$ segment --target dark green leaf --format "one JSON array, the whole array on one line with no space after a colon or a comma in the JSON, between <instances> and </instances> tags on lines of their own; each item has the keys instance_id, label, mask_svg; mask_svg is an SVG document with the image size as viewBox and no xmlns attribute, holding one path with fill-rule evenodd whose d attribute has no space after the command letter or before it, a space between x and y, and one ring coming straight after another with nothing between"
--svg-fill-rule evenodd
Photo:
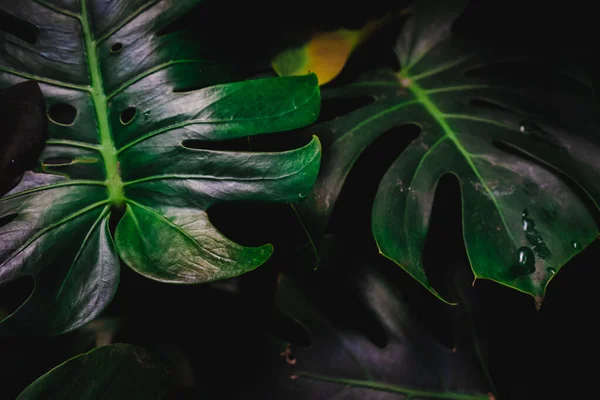
<instances>
[{"instance_id":1,"label":"dark green leaf","mask_svg":"<svg viewBox=\"0 0 600 400\"><path fill-rule=\"evenodd\" d=\"M315 299L320 296L318 291L303 291L288 279L282 279L276 298L280 310L304 326L313 340L308 347L297 345L281 346L278 386L279 396L286 399L395 399L399 398L426 399L488 399L488 385L477 360L458 351L449 350L438 342L412 318L406 304L399 294L380 276L372 272L365 272L356 278L355 285L360 298L385 333L387 344L383 347L378 346L356 329L336 324L323 310L331 309L331 304L323 304ZM339 304L350 304L346 298L336 299Z\"/></svg>"},{"instance_id":2,"label":"dark green leaf","mask_svg":"<svg viewBox=\"0 0 600 400\"><path fill-rule=\"evenodd\" d=\"M205 52L195 44L199 40L181 31L166 33L161 30L195 6L200 0L130 1L89 0L76 3L59 1L10 0L1 2L2 17L10 16L8 25L0 25L0 88L28 79L37 80L45 96L50 120L49 137L39 170L27 172L19 185L0 200L0 218L17 215L0 229L0 284L27 274L36 280L34 293L14 314L2 321L1 333L31 332L53 334L72 330L92 319L111 301L119 280L119 256L133 269L155 280L182 283L198 283L236 276L257 267L271 255L271 245L248 249L227 239L211 225L206 210L216 202L245 200L291 202L305 196L315 181L320 161L320 145L316 138L300 149L277 153L232 152L185 146L190 141L219 141L296 128L313 122L318 113L320 96L316 76L251 81L224 85L229 76L216 62L206 60ZM119 216L118 209L125 210L112 239L108 221ZM13 25L23 28L31 35L21 37Z\"/></svg>"},{"instance_id":3,"label":"dark green leaf","mask_svg":"<svg viewBox=\"0 0 600 400\"><path fill-rule=\"evenodd\" d=\"M127 344L115 344L95 349L73 358L58 366L39 378L25 389L18 397L19 400L40 399L79 399L83 400L110 399L135 399L146 400L166 398L171 386L170 380L165 366L153 359L149 353L143 349Z\"/></svg>"},{"instance_id":4,"label":"dark green leaf","mask_svg":"<svg viewBox=\"0 0 600 400\"><path fill-rule=\"evenodd\" d=\"M554 80L544 82L541 88L514 76L516 58L486 52L451 36L451 25L462 9L454 2L423 2L404 27L395 49L402 67L400 72L380 71L365 76L357 82L324 93L330 100L372 97L375 102L310 130L322 136L325 148L322 172L312 194L301 210L315 231L323 230L349 171L366 147L388 130L407 124L416 124L422 130L390 167L380 183L372 212L372 230L381 253L395 262L438 297L423 268L422 253L427 236L436 185L445 174L454 174L460 182L464 241L475 278L492 280L534 296L539 305L543 298L547 285L564 264L598 237L598 229L594 219L600 200L600 171L598 135L587 122L570 124L547 112L559 100L570 98L580 87L576 80L557 74ZM521 62L518 68L524 69L527 63ZM504 77L497 71L510 73Z\"/></svg>"}]
</instances>

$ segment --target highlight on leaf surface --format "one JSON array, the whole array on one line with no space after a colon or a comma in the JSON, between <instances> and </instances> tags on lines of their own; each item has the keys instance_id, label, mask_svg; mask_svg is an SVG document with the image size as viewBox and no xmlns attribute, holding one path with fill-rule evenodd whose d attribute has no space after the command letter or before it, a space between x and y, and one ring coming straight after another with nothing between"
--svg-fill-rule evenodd
<instances>
[{"instance_id":1,"label":"highlight on leaf surface","mask_svg":"<svg viewBox=\"0 0 600 400\"><path fill-rule=\"evenodd\" d=\"M342 87L324 91L323 96L330 103L370 97L373 102L310 129L324 141L323 166L312 193L297 209L316 238L322 235L347 175L362 152L379 137L392 129L409 124L418 125L421 131L389 168L380 183L372 210L372 230L381 254L395 262L436 296L442 298L431 284L424 269L422 254L427 236L436 187L443 176L451 174L458 178L462 199L462 226L465 245L475 279L489 279L531 295L540 306L549 282L568 261L598 237L597 215L600 202L600 153L597 115L592 112L583 113L582 119L572 121L558 117L562 111L569 115L581 114L587 104L582 100L590 93L582 83L559 71L551 76L546 65L535 74L547 78L538 86L529 75L519 80L519 71L531 71L532 63L523 58L482 50L473 44L452 36L450 27L462 10L462 2L421 1L405 24L395 47L401 71L381 70L366 74L357 81Z\"/></svg>"},{"instance_id":2,"label":"highlight on leaf surface","mask_svg":"<svg viewBox=\"0 0 600 400\"><path fill-rule=\"evenodd\" d=\"M376 30L389 21L391 13L379 19L369 21L361 28L356 30L346 29L340 29L330 32L321 32L314 35L307 43L302 46L285 50L277 55L272 63L273 70L280 76L286 76L303 75L315 72L321 86L329 82L339 75L354 49L367 40Z\"/></svg>"},{"instance_id":3,"label":"highlight on leaf surface","mask_svg":"<svg viewBox=\"0 0 600 400\"><path fill-rule=\"evenodd\" d=\"M294 129L314 122L319 111L320 95L316 77L311 75L222 84L232 78L225 67L209 59L196 38L183 31L166 32L162 30L197 5L199 0L130 1L84 0L78 2L19 0L1 1L0 15L11 23L0 25L0 89L29 79L38 82L46 101L50 134L38 168L25 174L19 185L0 199L0 285L26 275L35 278L35 289L29 298L0 324L0 335L22 333L57 334L77 328L95 317L113 298L119 281L119 257L136 272L155 280L177 283L201 283L235 276L254 269L270 258L272 246L244 247L226 238L210 223L206 210L215 203L233 201L295 202L307 194L316 179L320 161L320 144L316 138L302 148L283 152L259 153L186 147L189 141L207 143ZM118 221L114 234L109 228L111 218Z\"/></svg>"}]
</instances>

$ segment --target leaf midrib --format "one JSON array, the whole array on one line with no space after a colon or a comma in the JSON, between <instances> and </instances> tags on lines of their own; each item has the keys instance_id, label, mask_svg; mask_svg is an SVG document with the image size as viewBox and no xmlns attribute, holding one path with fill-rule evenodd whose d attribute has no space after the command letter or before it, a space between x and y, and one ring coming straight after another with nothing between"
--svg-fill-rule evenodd
<instances>
[{"instance_id":1,"label":"leaf midrib","mask_svg":"<svg viewBox=\"0 0 600 400\"><path fill-rule=\"evenodd\" d=\"M343 384L352 387L356 387L372 389L382 391L403 394L410 397L416 397L442 399L465 400L486 400L490 398L486 395L471 395L452 392L433 392L405 387L391 384L373 381L367 381L358 379L333 377L302 372L293 372L297 376L324 382Z\"/></svg>"},{"instance_id":2,"label":"leaf midrib","mask_svg":"<svg viewBox=\"0 0 600 400\"><path fill-rule=\"evenodd\" d=\"M97 43L94 39L91 27L91 23L87 8L87 0L81 0L81 23L88 68L91 84L91 95L97 119L100 138L100 152L103 158L106 174L106 182L109 192L109 200L111 204L117 206L124 203L123 184L120 173L116 147L113 140L109 121L108 120L108 111L107 100L103 85L102 75L97 54Z\"/></svg>"},{"instance_id":3,"label":"leaf midrib","mask_svg":"<svg viewBox=\"0 0 600 400\"><path fill-rule=\"evenodd\" d=\"M505 229L515 246L518 247L517 243L507 223L500 206L492 191L489 187L475 164L469 151L464 147L455 133L446 120L445 115L428 96L428 92L424 89L415 81L411 80L410 84L407 88L424 107L427 111L443 130L444 136L451 140L463 157L481 184L483 188L494 205ZM404 78L411 79L411 76L403 76Z\"/></svg>"}]
</instances>

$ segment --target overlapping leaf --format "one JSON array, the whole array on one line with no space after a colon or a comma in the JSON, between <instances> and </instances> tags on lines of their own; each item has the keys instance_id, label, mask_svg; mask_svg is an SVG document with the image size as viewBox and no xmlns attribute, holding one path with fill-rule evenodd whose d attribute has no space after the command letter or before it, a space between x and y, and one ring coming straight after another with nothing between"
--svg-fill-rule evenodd
<instances>
[{"instance_id":1,"label":"overlapping leaf","mask_svg":"<svg viewBox=\"0 0 600 400\"><path fill-rule=\"evenodd\" d=\"M395 49L401 66L401 71L380 71L369 74L356 82L324 93L330 101L368 97L374 102L311 130L322 137L325 144L323 167L318 181L302 212L309 223L317 226L314 231L322 230L333 208L347 174L362 151L378 137L392 128L408 124L417 124L421 131L388 170L380 184L372 211L372 229L381 253L397 263L434 294L439 296L430 283L423 267L422 252L430 224L430 218L436 187L441 177L450 173L458 178L462 195L462 212L464 240L475 277L496 281L534 296L539 303L543 298L548 283L567 261L598 237L598 228L594 220L600 200L600 171L598 135L588 123L567 124L543 111L557 99L565 100L578 88L576 80L559 76L547 82L546 91L534 90L521 80L514 80L516 59L480 51L451 35L451 25L463 8L455 2L421 2L402 30ZM511 72L505 80L498 73L509 68Z\"/></svg>"},{"instance_id":2,"label":"overlapping leaf","mask_svg":"<svg viewBox=\"0 0 600 400\"><path fill-rule=\"evenodd\" d=\"M0 284L24 276L34 276L35 288L29 299L0 325L3 333L30 332L54 334L74 329L96 316L114 295L119 279L119 255L128 266L148 277L165 282L198 283L239 275L262 264L272 253L271 245L254 248L243 247L227 239L212 226L206 212L211 205L224 201L294 201L304 196L315 181L320 159L320 144L315 138L303 148L279 153L228 152L211 149L201 143L296 128L314 121L318 112L320 96L315 76L260 80L224 85L229 76L217 63L205 60L203 51L187 33L166 28L197 4L199 0L129 1L90 0L74 1L10 0L0 3L0 88L25 80L37 80L46 99L50 121L48 144L41 158L41 170L27 172L18 186L0 200ZM117 210L124 210L112 238L108 222L119 217Z\"/></svg>"},{"instance_id":3,"label":"overlapping leaf","mask_svg":"<svg viewBox=\"0 0 600 400\"><path fill-rule=\"evenodd\" d=\"M276 297L279 309L306 328L311 338L310 346L292 345L284 348L280 356L279 378L275 385L278 391L278 398L295 399L319 398L324 399L462 399L467 400L488 399L489 386L478 360L458 351L451 351L438 342L413 320L407 307L403 300L382 277L372 272L366 272L357 279L360 283L356 285L360 299L375 318L369 324L379 324L385 333L387 344L383 347L377 345L357 330L344 326L339 326L322 312L323 305L286 278L281 283ZM338 303L348 305L347 301L342 300Z\"/></svg>"}]
</instances>

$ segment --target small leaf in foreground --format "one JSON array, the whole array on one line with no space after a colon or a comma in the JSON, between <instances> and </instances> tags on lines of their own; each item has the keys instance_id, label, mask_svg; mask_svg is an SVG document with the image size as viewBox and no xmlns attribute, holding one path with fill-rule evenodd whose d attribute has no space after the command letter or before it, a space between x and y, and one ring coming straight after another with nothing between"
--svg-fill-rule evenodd
<instances>
[{"instance_id":1,"label":"small leaf in foreground","mask_svg":"<svg viewBox=\"0 0 600 400\"><path fill-rule=\"evenodd\" d=\"M84 400L109 399L123 399L156 400L166 398L172 388L169 375L165 366L156 360L144 349L126 344L115 344L98 348L73 358L58 366L39 378L25 389L16 399L21 400L29 400L59 398L68 398Z\"/></svg>"}]
</instances>

